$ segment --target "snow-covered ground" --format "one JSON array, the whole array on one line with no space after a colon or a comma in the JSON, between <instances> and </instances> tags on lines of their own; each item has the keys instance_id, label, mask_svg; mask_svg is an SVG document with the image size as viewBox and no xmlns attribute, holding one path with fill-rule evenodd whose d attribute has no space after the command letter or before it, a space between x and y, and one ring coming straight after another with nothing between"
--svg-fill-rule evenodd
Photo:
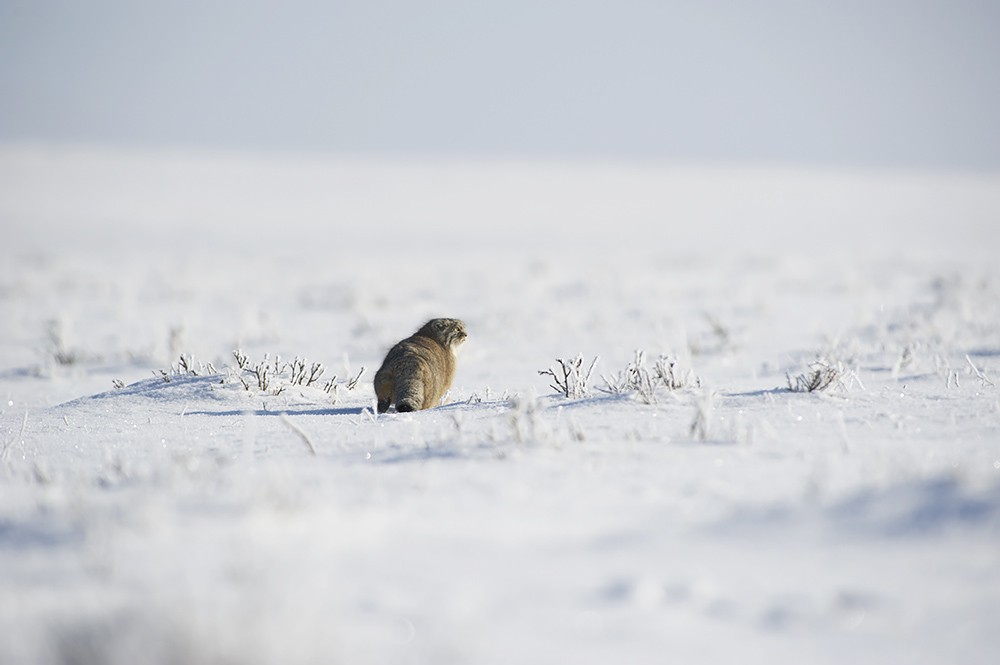
<instances>
[{"instance_id":1,"label":"snow-covered ground","mask_svg":"<svg viewBox=\"0 0 1000 665\"><path fill-rule=\"evenodd\" d=\"M595 164L307 157L7 146L0 159L0 663L776 663L993 663L1000 640L1000 176ZM432 316L461 317L471 332L446 404L431 411L373 416L371 378L387 348ZM540 372L581 355L583 371L600 358L581 395L561 397ZM629 376L653 379L660 355L674 363L675 389L621 390ZM289 363L298 357L325 370L312 385L293 384ZM802 392L787 389L818 370L833 381L826 391ZM274 369L265 390L250 370L266 359Z\"/></svg>"}]
</instances>

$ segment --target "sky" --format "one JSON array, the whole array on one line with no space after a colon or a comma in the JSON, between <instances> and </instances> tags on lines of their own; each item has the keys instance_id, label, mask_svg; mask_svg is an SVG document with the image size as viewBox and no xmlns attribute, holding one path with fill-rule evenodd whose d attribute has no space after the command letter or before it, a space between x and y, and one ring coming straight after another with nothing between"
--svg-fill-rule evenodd
<instances>
[{"instance_id":1,"label":"sky","mask_svg":"<svg viewBox=\"0 0 1000 665\"><path fill-rule=\"evenodd\" d=\"M406 0L241 2L106 0L0 0L0 142L70 143L346 153L634 159L692 163L757 163L1000 169L1000 3L993 0L788 0L726 1L586 0L422 1Z\"/></svg>"}]
</instances>

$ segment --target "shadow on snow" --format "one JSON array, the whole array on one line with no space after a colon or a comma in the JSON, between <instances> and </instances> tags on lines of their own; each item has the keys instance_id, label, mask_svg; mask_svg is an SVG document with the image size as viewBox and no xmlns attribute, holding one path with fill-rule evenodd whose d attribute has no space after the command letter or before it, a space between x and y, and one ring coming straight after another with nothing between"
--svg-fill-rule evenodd
<instances>
[{"instance_id":1,"label":"shadow on snow","mask_svg":"<svg viewBox=\"0 0 1000 665\"><path fill-rule=\"evenodd\" d=\"M255 416L266 416L279 417L283 415L288 416L332 416L361 415L366 411L371 411L366 407L345 407L341 408L319 408L264 410L266 409L232 409L216 411L204 410L190 411L184 412L185 417L199 415L204 416L225 417L244 416L248 415Z\"/></svg>"}]
</instances>

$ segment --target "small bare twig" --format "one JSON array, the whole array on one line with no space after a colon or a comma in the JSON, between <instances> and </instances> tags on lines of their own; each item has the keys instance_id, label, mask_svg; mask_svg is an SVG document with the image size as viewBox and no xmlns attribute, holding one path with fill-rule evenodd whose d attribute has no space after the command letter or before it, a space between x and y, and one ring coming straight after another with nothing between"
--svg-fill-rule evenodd
<instances>
[{"instance_id":1,"label":"small bare twig","mask_svg":"<svg viewBox=\"0 0 1000 665\"><path fill-rule=\"evenodd\" d=\"M5 462L9 461L9 456L11 448L16 441L23 441L23 437L26 430L28 419L28 411L25 411L19 432L16 436L4 442L3 448L0 452L0 460Z\"/></svg>"},{"instance_id":2,"label":"small bare twig","mask_svg":"<svg viewBox=\"0 0 1000 665\"><path fill-rule=\"evenodd\" d=\"M710 390L705 390L703 394L699 396L696 402L696 409L695 414L689 429L690 435L693 439L700 441L704 441L708 440L710 433L711 419L714 406L714 395Z\"/></svg>"},{"instance_id":3,"label":"small bare twig","mask_svg":"<svg viewBox=\"0 0 1000 665\"><path fill-rule=\"evenodd\" d=\"M366 371L366 367L362 366L358 374L352 379L347 382L346 386L349 391L353 391L357 386L361 378Z\"/></svg>"},{"instance_id":4,"label":"small bare twig","mask_svg":"<svg viewBox=\"0 0 1000 665\"><path fill-rule=\"evenodd\" d=\"M980 370L974 364L967 353L964 358L968 361L967 362L976 376L981 382L982 387L990 386L995 388L995 384Z\"/></svg>"},{"instance_id":5,"label":"small bare twig","mask_svg":"<svg viewBox=\"0 0 1000 665\"><path fill-rule=\"evenodd\" d=\"M290 419L286 413L282 413L280 416L283 423L291 429L303 442L307 447L311 455L315 456L317 452L316 448L309 436L297 425Z\"/></svg>"}]
</instances>

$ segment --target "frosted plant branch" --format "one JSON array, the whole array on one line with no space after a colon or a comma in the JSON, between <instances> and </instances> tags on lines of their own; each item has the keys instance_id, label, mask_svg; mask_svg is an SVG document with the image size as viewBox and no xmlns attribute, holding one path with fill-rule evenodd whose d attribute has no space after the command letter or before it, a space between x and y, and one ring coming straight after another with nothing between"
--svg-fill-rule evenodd
<instances>
[{"instance_id":1,"label":"frosted plant branch","mask_svg":"<svg viewBox=\"0 0 1000 665\"><path fill-rule=\"evenodd\" d=\"M324 366L320 363L313 363L307 367L306 359L296 356L288 366L291 373L291 384L309 386L318 381L325 371Z\"/></svg>"},{"instance_id":2,"label":"frosted plant branch","mask_svg":"<svg viewBox=\"0 0 1000 665\"><path fill-rule=\"evenodd\" d=\"M995 388L995 384L979 369L975 365L968 354L966 354L965 358L977 378L981 381L982 387L990 386Z\"/></svg>"},{"instance_id":3,"label":"frosted plant branch","mask_svg":"<svg viewBox=\"0 0 1000 665\"><path fill-rule=\"evenodd\" d=\"M238 369L245 370L249 368L249 360L247 355L240 349L235 349L233 353Z\"/></svg>"},{"instance_id":4,"label":"frosted plant branch","mask_svg":"<svg viewBox=\"0 0 1000 665\"><path fill-rule=\"evenodd\" d=\"M357 386L360 380L366 371L366 367L362 366L358 374L351 380L347 381L346 386L349 391L353 391Z\"/></svg>"}]
</instances>

